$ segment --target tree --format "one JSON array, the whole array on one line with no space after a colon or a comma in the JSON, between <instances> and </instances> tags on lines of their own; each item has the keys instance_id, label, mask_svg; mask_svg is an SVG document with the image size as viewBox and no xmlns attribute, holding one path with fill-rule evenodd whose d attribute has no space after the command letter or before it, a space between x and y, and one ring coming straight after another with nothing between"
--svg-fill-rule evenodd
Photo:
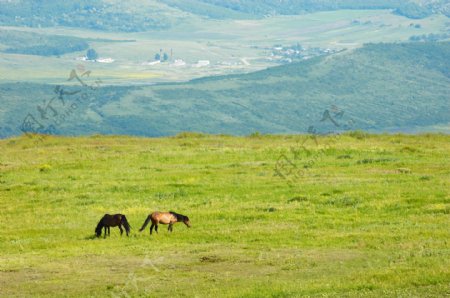
<instances>
[{"instance_id":1,"label":"tree","mask_svg":"<svg viewBox=\"0 0 450 298\"><path fill-rule=\"evenodd\" d=\"M97 52L93 49L88 49L86 55L87 59L90 60L95 60L99 57L98 56Z\"/></svg>"},{"instance_id":2,"label":"tree","mask_svg":"<svg viewBox=\"0 0 450 298\"><path fill-rule=\"evenodd\" d=\"M167 61L169 58L168 54L166 53L164 53L163 58L164 61Z\"/></svg>"},{"instance_id":3,"label":"tree","mask_svg":"<svg viewBox=\"0 0 450 298\"><path fill-rule=\"evenodd\" d=\"M156 53L154 59L157 60L161 60L161 56L158 52L157 55Z\"/></svg>"}]
</instances>

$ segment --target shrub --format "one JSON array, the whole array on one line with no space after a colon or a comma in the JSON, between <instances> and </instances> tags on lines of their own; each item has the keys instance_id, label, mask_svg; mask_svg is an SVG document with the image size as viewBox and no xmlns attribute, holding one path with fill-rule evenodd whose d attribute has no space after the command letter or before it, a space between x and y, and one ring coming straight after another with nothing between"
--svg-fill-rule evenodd
<instances>
[{"instance_id":1,"label":"shrub","mask_svg":"<svg viewBox=\"0 0 450 298\"><path fill-rule=\"evenodd\" d=\"M39 166L39 171L42 172L47 172L51 170L53 168L48 164L44 164Z\"/></svg>"}]
</instances>

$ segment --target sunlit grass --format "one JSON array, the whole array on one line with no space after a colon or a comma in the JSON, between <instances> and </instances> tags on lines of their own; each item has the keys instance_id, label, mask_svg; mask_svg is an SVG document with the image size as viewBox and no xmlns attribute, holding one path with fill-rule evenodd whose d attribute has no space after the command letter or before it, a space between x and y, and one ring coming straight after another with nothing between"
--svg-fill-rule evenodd
<instances>
[{"instance_id":1,"label":"sunlit grass","mask_svg":"<svg viewBox=\"0 0 450 298\"><path fill-rule=\"evenodd\" d=\"M25 137L0 140L0 252L0 296L52 296L58 293L68 296L162 296L208 297L212 295L236 297L289 296L443 296L448 293L449 273L448 221L450 209L449 192L449 137L445 135L424 135L418 136L350 134L331 142L328 138L319 138L319 147L310 144L309 152L292 153L303 136L254 136L248 137L212 136L186 133L171 138L91 137L78 138L46 137L43 142ZM193 224L191 230L178 223L171 234L161 225L159 233L150 237L148 229L138 232L147 215L154 210L173 210L189 216ZM126 213L133 229L130 237L120 237L118 229L111 229L111 238L93 238L95 225L104 213ZM288 175L291 185L275 174L274 168L281 154L285 154L300 171L297 178ZM328 142L334 145L323 153L318 149Z\"/></svg>"}]
</instances>

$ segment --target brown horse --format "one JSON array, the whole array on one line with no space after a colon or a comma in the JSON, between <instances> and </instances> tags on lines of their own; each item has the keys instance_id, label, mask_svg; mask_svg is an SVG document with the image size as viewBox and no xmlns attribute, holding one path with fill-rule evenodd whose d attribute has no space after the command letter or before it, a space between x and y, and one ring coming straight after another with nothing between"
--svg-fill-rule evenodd
<instances>
[{"instance_id":1,"label":"brown horse","mask_svg":"<svg viewBox=\"0 0 450 298\"><path fill-rule=\"evenodd\" d=\"M119 226L121 237L123 233L122 224L125 229L128 237L131 227L128 222L125 215L121 214L116 214L112 215L108 214L105 214L99 222L95 230L96 236L100 237L102 232L102 228L104 228L104 236L106 239L106 235L107 231L109 236L110 234L110 227L114 227Z\"/></svg>"},{"instance_id":2,"label":"brown horse","mask_svg":"<svg viewBox=\"0 0 450 298\"><path fill-rule=\"evenodd\" d=\"M154 212L148 216L146 220L143 225L139 231L142 232L151 220L152 224L150 228L150 233L151 235L154 227L157 233L158 231L158 224L168 224L168 231L172 232L173 230L173 224L179 222L183 222L187 227L191 227L191 224L189 219L187 216L176 213L172 211L168 212Z\"/></svg>"}]
</instances>

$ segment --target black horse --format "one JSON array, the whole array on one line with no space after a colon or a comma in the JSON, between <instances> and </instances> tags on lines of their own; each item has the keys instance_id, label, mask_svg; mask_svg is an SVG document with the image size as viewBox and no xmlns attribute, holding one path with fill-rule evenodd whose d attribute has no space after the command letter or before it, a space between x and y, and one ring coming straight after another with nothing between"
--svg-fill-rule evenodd
<instances>
[{"instance_id":1,"label":"black horse","mask_svg":"<svg viewBox=\"0 0 450 298\"><path fill-rule=\"evenodd\" d=\"M106 239L106 235L107 231L109 236L110 234L110 227L114 227L119 226L121 237L123 233L122 224L125 229L127 236L129 236L130 231L131 227L128 222L125 215L121 214L116 214L112 215L108 214L105 214L99 222L95 230L96 236L100 237L102 232L102 228L104 228L104 236Z\"/></svg>"}]
</instances>

